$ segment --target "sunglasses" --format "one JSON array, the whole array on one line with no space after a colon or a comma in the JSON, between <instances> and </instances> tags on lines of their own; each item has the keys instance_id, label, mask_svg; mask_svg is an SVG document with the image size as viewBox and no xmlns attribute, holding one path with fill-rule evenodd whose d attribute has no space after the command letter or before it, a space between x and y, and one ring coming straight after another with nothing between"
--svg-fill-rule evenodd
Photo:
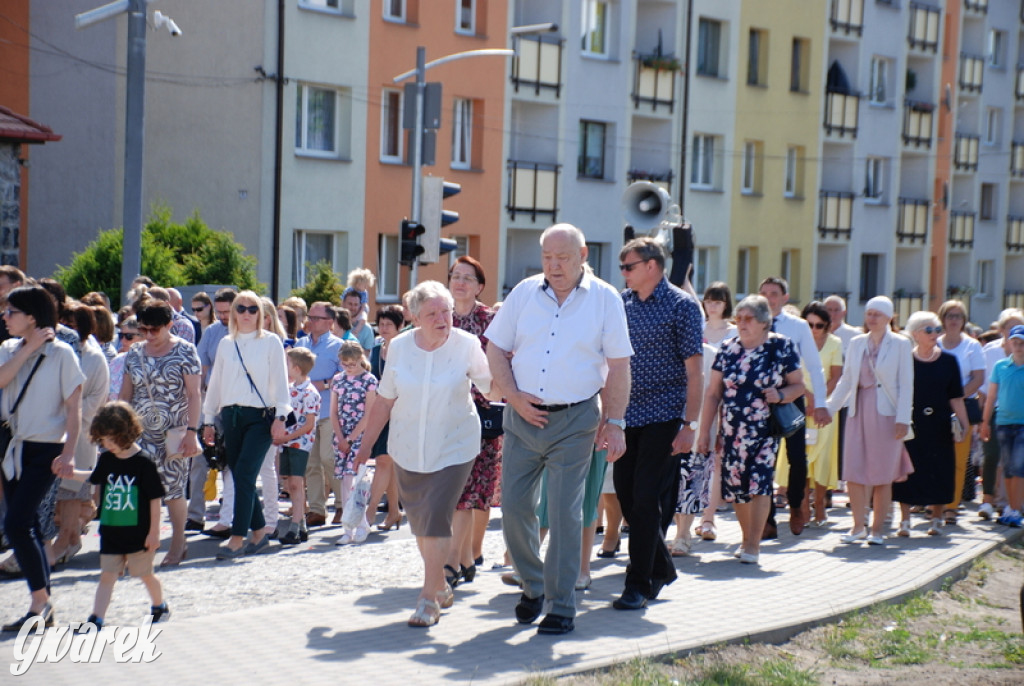
<instances>
[{"instance_id":1,"label":"sunglasses","mask_svg":"<svg viewBox=\"0 0 1024 686\"><path fill-rule=\"evenodd\" d=\"M201 312L205 310L206 309L206 305L193 305L192 308L194 312Z\"/></svg>"},{"instance_id":2,"label":"sunglasses","mask_svg":"<svg viewBox=\"0 0 1024 686\"><path fill-rule=\"evenodd\" d=\"M943 331L942 327L938 326L926 326L921 329L924 333L929 334L941 334Z\"/></svg>"},{"instance_id":3,"label":"sunglasses","mask_svg":"<svg viewBox=\"0 0 1024 686\"><path fill-rule=\"evenodd\" d=\"M237 304L235 309L238 314L244 314L247 312L250 314L254 315L259 313L262 308L258 305L251 305L247 306L242 304Z\"/></svg>"},{"instance_id":4,"label":"sunglasses","mask_svg":"<svg viewBox=\"0 0 1024 686\"><path fill-rule=\"evenodd\" d=\"M151 326L139 325L137 328L139 332L139 335L155 334L163 327L155 326Z\"/></svg>"},{"instance_id":5,"label":"sunglasses","mask_svg":"<svg viewBox=\"0 0 1024 686\"><path fill-rule=\"evenodd\" d=\"M748 323L756 321L756 317L753 315L746 314L748 315L737 315L734 320L738 323Z\"/></svg>"},{"instance_id":6,"label":"sunglasses","mask_svg":"<svg viewBox=\"0 0 1024 686\"><path fill-rule=\"evenodd\" d=\"M620 264L619 267L620 271L627 272L631 272L639 265L649 260L638 260L632 263L628 263Z\"/></svg>"},{"instance_id":7,"label":"sunglasses","mask_svg":"<svg viewBox=\"0 0 1024 686\"><path fill-rule=\"evenodd\" d=\"M826 329L828 325L823 322L808 322L810 328L817 330L821 330Z\"/></svg>"},{"instance_id":8,"label":"sunglasses","mask_svg":"<svg viewBox=\"0 0 1024 686\"><path fill-rule=\"evenodd\" d=\"M12 316L16 314L24 314L24 312L20 310L10 307L4 310L4 315L8 316L8 317Z\"/></svg>"},{"instance_id":9,"label":"sunglasses","mask_svg":"<svg viewBox=\"0 0 1024 686\"><path fill-rule=\"evenodd\" d=\"M133 333L123 332L119 335L125 340L130 341L134 340L142 334L138 333Z\"/></svg>"}]
</instances>

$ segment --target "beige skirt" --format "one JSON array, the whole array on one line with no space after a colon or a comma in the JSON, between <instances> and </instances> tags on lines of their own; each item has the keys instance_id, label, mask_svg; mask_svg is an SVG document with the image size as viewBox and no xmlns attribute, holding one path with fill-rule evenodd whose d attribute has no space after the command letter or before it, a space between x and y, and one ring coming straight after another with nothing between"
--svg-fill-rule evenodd
<instances>
[{"instance_id":1,"label":"beige skirt","mask_svg":"<svg viewBox=\"0 0 1024 686\"><path fill-rule=\"evenodd\" d=\"M474 459L467 462L447 467L436 472L426 473L407 471L395 463L395 473L401 501L407 515L412 533L416 536L439 537L446 538L452 536L452 522L454 511L471 473Z\"/></svg>"}]
</instances>

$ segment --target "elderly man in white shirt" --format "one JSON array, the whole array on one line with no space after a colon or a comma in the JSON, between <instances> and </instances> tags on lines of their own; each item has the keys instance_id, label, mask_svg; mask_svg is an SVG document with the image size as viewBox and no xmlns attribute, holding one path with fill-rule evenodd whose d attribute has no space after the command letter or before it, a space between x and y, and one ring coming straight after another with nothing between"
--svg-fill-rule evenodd
<instances>
[{"instance_id":1,"label":"elderly man in white shirt","mask_svg":"<svg viewBox=\"0 0 1024 686\"><path fill-rule=\"evenodd\" d=\"M574 585L579 574L584 485L594 445L607 449L610 463L625 452L624 417L630 389L630 358L633 354L622 300L615 288L593 276L585 264L588 254L583 233L573 225L557 224L541 233L543 273L524 280L513 289L485 333L489 341L487 354L494 380L508 400L504 421L502 493L503 528L510 557L522 580L523 592L515 611L519 623L532 623L547 608L548 613L538 628L538 633L563 634L573 630L576 610ZM550 536L545 562L541 562L538 518L535 511L542 474L547 469Z\"/></svg>"},{"instance_id":2,"label":"elderly man in white shirt","mask_svg":"<svg viewBox=\"0 0 1024 686\"><path fill-rule=\"evenodd\" d=\"M823 370L818 349L809 325L803 318L785 313L783 308L789 299L789 286L785 279L778 277L768 277L760 284L759 293L768 300L773 316L772 330L790 338L795 344L804 367L809 372L814 405L813 417L818 426L826 426L832 422L826 405L827 393ZM787 496L790 506L789 526L792 533L797 536L802 532L807 520L807 512L804 507L807 471L805 432L799 431L786 439L786 453L790 466ZM772 529L778 530L774 518L775 510L773 499L772 512L766 526L766 536L771 537ZM794 402L801 410L805 410L805 399L801 398Z\"/></svg>"}]
</instances>

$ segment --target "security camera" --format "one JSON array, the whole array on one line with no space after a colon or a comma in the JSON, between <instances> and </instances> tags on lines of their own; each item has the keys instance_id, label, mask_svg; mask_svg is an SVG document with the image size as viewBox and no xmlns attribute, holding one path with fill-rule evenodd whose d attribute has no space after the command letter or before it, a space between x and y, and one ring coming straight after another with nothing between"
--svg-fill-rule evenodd
<instances>
[{"instance_id":1,"label":"security camera","mask_svg":"<svg viewBox=\"0 0 1024 686\"><path fill-rule=\"evenodd\" d=\"M182 35L182 31L178 26L172 19L168 19L167 22L168 29L172 37L177 37Z\"/></svg>"},{"instance_id":2,"label":"security camera","mask_svg":"<svg viewBox=\"0 0 1024 686\"><path fill-rule=\"evenodd\" d=\"M165 26L172 37L177 37L182 35L182 31L175 22L171 18L159 11L155 11L153 16L154 20L154 28L159 29Z\"/></svg>"}]
</instances>

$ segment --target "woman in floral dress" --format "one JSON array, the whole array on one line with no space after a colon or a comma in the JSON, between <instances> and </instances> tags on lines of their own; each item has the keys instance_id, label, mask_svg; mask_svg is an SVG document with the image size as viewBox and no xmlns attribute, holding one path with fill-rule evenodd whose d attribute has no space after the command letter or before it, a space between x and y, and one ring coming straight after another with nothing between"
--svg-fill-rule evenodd
<instances>
[{"instance_id":1,"label":"woman in floral dress","mask_svg":"<svg viewBox=\"0 0 1024 686\"><path fill-rule=\"evenodd\" d=\"M721 486L723 501L733 503L741 527L743 542L734 555L743 563L757 564L761 535L770 510L775 462L780 440L770 435L770 404L792 402L805 393L799 357L793 344L788 338L771 332L772 316L768 301L758 294L743 299L736 308L737 337L726 341L716 356L703 405L697 453L708 453L712 443L711 428L721 406L722 413L719 431L722 445Z\"/></svg>"}]
</instances>

